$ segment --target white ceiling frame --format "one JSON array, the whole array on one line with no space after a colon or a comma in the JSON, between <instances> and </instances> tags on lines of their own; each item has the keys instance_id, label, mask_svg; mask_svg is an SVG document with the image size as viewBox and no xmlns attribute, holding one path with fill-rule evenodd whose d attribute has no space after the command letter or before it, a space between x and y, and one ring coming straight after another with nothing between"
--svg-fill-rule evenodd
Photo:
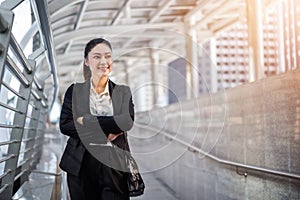
<instances>
[{"instance_id":1,"label":"white ceiling frame","mask_svg":"<svg viewBox=\"0 0 300 200\"><path fill-rule=\"evenodd\" d=\"M54 38L54 41L56 45L56 49L62 46L72 39L74 40L82 38L86 38L87 36L92 37L94 36L92 35L106 34L110 34L112 38L116 37L120 35L124 34L129 31L126 30L138 30L152 28L152 29L157 28L164 28L164 29L168 28L172 28L174 29L179 28L183 26L183 23L158 23L154 24L147 24L127 25L107 26L101 26L90 28L76 30L64 33L59 35Z\"/></svg>"},{"instance_id":2,"label":"white ceiling frame","mask_svg":"<svg viewBox=\"0 0 300 200\"><path fill-rule=\"evenodd\" d=\"M173 5L172 7L172 4L169 8L172 10L190 10L194 8L196 6L194 5L183 5L179 6Z\"/></svg>"},{"instance_id":3,"label":"white ceiling frame","mask_svg":"<svg viewBox=\"0 0 300 200\"><path fill-rule=\"evenodd\" d=\"M191 21L190 20L193 16L199 14L197 13L202 13L202 11L205 6L205 4L208 4L210 0L201 0L199 4L187 14L186 14L184 18L186 18L183 20L187 21Z\"/></svg>"},{"instance_id":4,"label":"white ceiling frame","mask_svg":"<svg viewBox=\"0 0 300 200\"><path fill-rule=\"evenodd\" d=\"M157 12L156 12L152 15L148 21L149 23L153 23L167 8L168 10L168 8L173 2L173 0L165 0L162 4L161 2L162 7L161 5L158 9L157 7ZM136 40L136 38L133 38L128 41L127 41L123 47L123 48L127 48L132 42ZM144 31L143 30L141 34L143 34Z\"/></svg>"},{"instance_id":5,"label":"white ceiling frame","mask_svg":"<svg viewBox=\"0 0 300 200\"><path fill-rule=\"evenodd\" d=\"M58 14L62 12L73 5L74 5L81 2L86 1L84 0L55 0L49 4L49 10L51 17L53 17Z\"/></svg>"},{"instance_id":6,"label":"white ceiling frame","mask_svg":"<svg viewBox=\"0 0 300 200\"><path fill-rule=\"evenodd\" d=\"M124 2L117 12L117 14L110 25L113 26L119 23L120 20L123 14L123 10L125 9L127 5L130 5L131 0L125 0Z\"/></svg>"},{"instance_id":7,"label":"white ceiling frame","mask_svg":"<svg viewBox=\"0 0 300 200\"><path fill-rule=\"evenodd\" d=\"M122 34L118 36L113 37L116 38L133 38L129 40L129 42L134 39L139 38L143 38L151 40L153 39L157 39L164 38L164 39L169 38L175 40L177 40L175 39L181 36L179 35L173 35L169 33L160 32L156 31L152 31L154 32L138 33ZM127 41L123 46L121 51L122 51L128 48L128 46L126 46ZM88 35L84 36L87 38L90 38L90 36ZM58 48L59 46L60 45L55 46ZM179 33L175 33L173 34L177 34ZM81 39L83 39L82 37ZM84 41L83 43L85 43Z\"/></svg>"},{"instance_id":8,"label":"white ceiling frame","mask_svg":"<svg viewBox=\"0 0 300 200\"><path fill-rule=\"evenodd\" d=\"M75 16L67 16L69 17L64 17L57 21L53 22L51 22L53 31L54 31L62 27L66 26L67 23L70 23L70 21L73 21L74 17ZM67 25L71 26L70 24Z\"/></svg>"},{"instance_id":9,"label":"white ceiling frame","mask_svg":"<svg viewBox=\"0 0 300 200\"><path fill-rule=\"evenodd\" d=\"M85 2L84 0L53 0L49 5L51 18L57 20L51 24L53 28L55 47L57 51L57 62L59 67L58 74L64 74L74 70L76 74L74 77L67 75L60 79L61 83L61 92L71 83L78 80L72 80L76 76L77 79L82 79L82 72L83 50L86 41L95 37L101 37L106 36L115 46L113 52L116 66L121 69L121 62L131 60L134 64L129 66L133 75L140 74L141 70L139 66L149 62L149 47L153 46L155 52L159 54L160 62L165 64L176 57L184 55L186 50L184 36L186 30L183 21L191 28L197 28L199 41L207 40L220 31L225 30L227 26L241 19L241 10L238 15L234 9L238 8L245 0L193 0L188 3L182 0L155 0L151 1L129 0L116 1L106 0ZM124 75L122 70L115 70L112 76L116 77ZM86 10L80 13L78 10L80 3L86 4ZM128 6L132 17L127 18L125 12ZM162 23L162 21L172 21L172 23ZM32 30L31 34L36 31ZM100 20L98 16L102 16ZM119 25L121 21L123 25ZM106 26L111 24L114 26ZM201 28L207 26L205 29Z\"/></svg>"},{"instance_id":10,"label":"white ceiling frame","mask_svg":"<svg viewBox=\"0 0 300 200\"><path fill-rule=\"evenodd\" d=\"M86 1L82 2L82 6L81 4L80 10L77 16L77 19L74 25L74 30L78 30L82 21L84 14L88 4L89 0L84 0ZM64 53L66 54L69 50L72 44L73 40L70 40L69 43L68 43Z\"/></svg>"},{"instance_id":11,"label":"white ceiling frame","mask_svg":"<svg viewBox=\"0 0 300 200\"><path fill-rule=\"evenodd\" d=\"M136 40L137 36L133 37L126 42L123 46L122 48L124 49L128 48L133 41Z\"/></svg>"},{"instance_id":12,"label":"white ceiling frame","mask_svg":"<svg viewBox=\"0 0 300 200\"><path fill-rule=\"evenodd\" d=\"M163 46L161 47L168 48L166 47L174 45L174 42L176 45L176 38L174 38L173 36L172 41L170 41L166 42L165 39L167 38L163 37L162 37L158 40L152 41L151 44L156 47ZM181 34L185 35L185 32L179 33L181 32L177 32L174 34ZM175 20L176 20L175 18L174 23L176 23ZM164 44L161 43L164 41ZM180 39L179 35L178 38L179 39ZM166 34L170 35L169 33ZM186 23L185 21L184 23Z\"/></svg>"},{"instance_id":13,"label":"white ceiling frame","mask_svg":"<svg viewBox=\"0 0 300 200\"><path fill-rule=\"evenodd\" d=\"M165 0L162 2L161 3L159 7L150 17L149 21L147 22L152 23L157 19L158 19L160 15L168 9L170 5L175 1L173 0Z\"/></svg>"},{"instance_id":14,"label":"white ceiling frame","mask_svg":"<svg viewBox=\"0 0 300 200\"><path fill-rule=\"evenodd\" d=\"M230 28L233 25L239 22L240 20L241 22L241 18L239 17L235 17L237 18L231 18L226 20L225 18L222 22L222 23L215 24L215 25L210 28L214 34L215 35L216 35L221 32L225 30Z\"/></svg>"},{"instance_id":15,"label":"white ceiling frame","mask_svg":"<svg viewBox=\"0 0 300 200\"><path fill-rule=\"evenodd\" d=\"M237 14L233 15L229 18L224 18L224 19L217 23L215 23L209 26L209 30L211 30L211 31L214 35L220 32L221 31L222 31L226 28L228 28L233 24L237 23L238 21L242 20L241 13L237 11Z\"/></svg>"},{"instance_id":16,"label":"white ceiling frame","mask_svg":"<svg viewBox=\"0 0 300 200\"><path fill-rule=\"evenodd\" d=\"M131 7L131 12L143 12L152 11L157 9L157 7L153 7L155 6L151 7Z\"/></svg>"},{"instance_id":17,"label":"white ceiling frame","mask_svg":"<svg viewBox=\"0 0 300 200\"><path fill-rule=\"evenodd\" d=\"M207 27L208 22L212 21L214 18L220 14L221 14L226 11L233 9L234 7L239 8L241 5L242 7L241 2L234 2L235 5L233 7L233 1L225 1L220 5L215 8L215 9L206 14L203 18L196 22L197 23L193 26L197 28L198 27L205 26Z\"/></svg>"}]
</instances>

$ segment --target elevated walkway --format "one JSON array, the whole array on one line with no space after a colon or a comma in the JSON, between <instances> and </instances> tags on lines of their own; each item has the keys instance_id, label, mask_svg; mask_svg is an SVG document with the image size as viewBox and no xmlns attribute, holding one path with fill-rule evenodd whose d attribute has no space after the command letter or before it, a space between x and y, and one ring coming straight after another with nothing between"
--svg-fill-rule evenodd
<instances>
[{"instance_id":1,"label":"elevated walkway","mask_svg":"<svg viewBox=\"0 0 300 200\"><path fill-rule=\"evenodd\" d=\"M61 144L61 142L64 138L55 127L47 128L45 136L43 152L40 161L35 170L33 170L29 177L29 180L25 182L12 198L14 200L42 200L46 199L57 200L66 200L70 199L67 190L66 186L65 173L59 169L58 165L64 144ZM146 189L144 195L139 197L135 197L131 199L138 200L151 200L155 199L160 200L176 200L178 199L175 195L174 191L166 185L158 178L156 176L154 172L148 172L142 174L144 180L146 185ZM144 167L140 162L139 166L143 171Z\"/></svg>"},{"instance_id":2,"label":"elevated walkway","mask_svg":"<svg viewBox=\"0 0 300 200\"><path fill-rule=\"evenodd\" d=\"M129 141L132 152L137 161L146 184L145 195L132 199L186 199L190 200L227 199L300 199L299 147L300 143L298 127L299 115L299 69L291 72L250 84L245 85L229 90L224 93L219 93L184 102L180 104L174 104L163 108L159 108L143 113L137 113L135 126L129 133ZM52 159L52 152L62 152L62 147L56 147L50 142L44 146L44 152L51 151L48 155L48 161ZM22 194L34 197L35 193L24 190ZM56 173L55 169L48 166L47 170ZM53 177L48 179L54 184ZM28 188L37 189L29 184ZM55 133L56 137L60 137L59 133ZM65 194L66 190L62 190L61 194ZM34 180L38 185L38 181Z\"/></svg>"},{"instance_id":3,"label":"elevated walkway","mask_svg":"<svg viewBox=\"0 0 300 200\"><path fill-rule=\"evenodd\" d=\"M62 173L58 167L58 163L60 158L61 152L61 136L57 132L57 128L53 127L46 130L44 139L42 155L36 169L32 170L28 181L25 182L12 198L14 200L40 200L46 199L57 200L61 199L62 195L62 184L61 186Z\"/></svg>"},{"instance_id":4,"label":"elevated walkway","mask_svg":"<svg viewBox=\"0 0 300 200\"><path fill-rule=\"evenodd\" d=\"M156 177L154 173L144 173L142 174L146 187L146 189L144 195L137 197L132 198L132 200L177 200L180 198L176 197L176 192L174 191L170 188L157 177Z\"/></svg>"}]
</instances>

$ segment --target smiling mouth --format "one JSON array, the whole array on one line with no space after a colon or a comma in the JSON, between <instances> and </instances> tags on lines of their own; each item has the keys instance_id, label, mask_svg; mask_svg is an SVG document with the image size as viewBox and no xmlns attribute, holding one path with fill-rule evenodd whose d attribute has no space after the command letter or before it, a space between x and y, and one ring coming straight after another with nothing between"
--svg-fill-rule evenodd
<instances>
[{"instance_id":1,"label":"smiling mouth","mask_svg":"<svg viewBox=\"0 0 300 200\"><path fill-rule=\"evenodd\" d=\"M98 69L108 69L109 67L109 65L105 66L102 66Z\"/></svg>"}]
</instances>

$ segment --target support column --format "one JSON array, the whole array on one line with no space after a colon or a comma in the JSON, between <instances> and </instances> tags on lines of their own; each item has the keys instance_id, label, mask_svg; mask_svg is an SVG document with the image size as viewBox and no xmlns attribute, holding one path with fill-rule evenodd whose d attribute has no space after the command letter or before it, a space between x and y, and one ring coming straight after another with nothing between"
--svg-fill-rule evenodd
<instances>
[{"instance_id":1,"label":"support column","mask_svg":"<svg viewBox=\"0 0 300 200\"><path fill-rule=\"evenodd\" d=\"M278 46L279 66L277 69L277 74L284 73L282 72L286 72L286 66L287 68L285 61L285 55L286 57L285 50L285 39L284 41L285 35L285 31L284 27L285 23L284 14L283 12L284 8L280 6L278 6L277 10L276 8L278 15L277 14L278 24L279 24L278 27L279 27L278 32L279 32L277 40L279 45ZM279 3L282 5L283 5L283 3Z\"/></svg>"},{"instance_id":2,"label":"support column","mask_svg":"<svg viewBox=\"0 0 300 200\"><path fill-rule=\"evenodd\" d=\"M285 66L285 70L288 71L292 69L291 54L290 34L290 27L289 29L290 23L290 16L289 12L290 10L289 6L288 1L283 1L282 4L283 4L282 8L284 23L283 30L284 28L284 39L283 37L284 43L284 49L285 61L284 59Z\"/></svg>"},{"instance_id":3,"label":"support column","mask_svg":"<svg viewBox=\"0 0 300 200\"><path fill-rule=\"evenodd\" d=\"M246 0L247 6L247 15L248 35L249 57L249 81L252 82L260 79L264 77L265 77L264 72L264 64L263 43L263 34L262 13L262 1L260 0Z\"/></svg>"},{"instance_id":4,"label":"support column","mask_svg":"<svg viewBox=\"0 0 300 200\"><path fill-rule=\"evenodd\" d=\"M295 7L294 0L290 0L288 1L289 7L289 9L287 14L290 16L289 26L290 34L290 55L292 67L292 71L293 70L297 68L297 57L296 49L297 42L296 44L297 39L295 38L299 37L296 35L296 29L297 23L296 25L295 11L296 11Z\"/></svg>"},{"instance_id":5,"label":"support column","mask_svg":"<svg viewBox=\"0 0 300 200\"><path fill-rule=\"evenodd\" d=\"M212 93L216 93L218 89L218 81L217 72L216 57L217 59L216 50L216 40L217 39L213 38L211 39L210 40L210 60L211 58L210 65L210 76L211 74L210 81L210 92Z\"/></svg>"},{"instance_id":6,"label":"support column","mask_svg":"<svg viewBox=\"0 0 300 200\"><path fill-rule=\"evenodd\" d=\"M197 98L199 94L199 80L198 59L198 50L197 35L196 31L192 29L189 21L187 22L186 23L186 71L186 98L188 99Z\"/></svg>"},{"instance_id":7,"label":"support column","mask_svg":"<svg viewBox=\"0 0 300 200\"><path fill-rule=\"evenodd\" d=\"M156 107L158 102L158 86L159 88L158 74L159 56L157 53L153 52L153 50L150 50L151 69L151 79L152 97L152 101L153 107Z\"/></svg>"},{"instance_id":8,"label":"support column","mask_svg":"<svg viewBox=\"0 0 300 200\"><path fill-rule=\"evenodd\" d=\"M294 0L293 10L294 16L294 24L295 46L295 61L296 63L295 68L300 68L300 57L299 53L300 49L300 36L299 38L300 32L300 16L299 18L300 12L300 4L299 0Z\"/></svg>"}]
</instances>

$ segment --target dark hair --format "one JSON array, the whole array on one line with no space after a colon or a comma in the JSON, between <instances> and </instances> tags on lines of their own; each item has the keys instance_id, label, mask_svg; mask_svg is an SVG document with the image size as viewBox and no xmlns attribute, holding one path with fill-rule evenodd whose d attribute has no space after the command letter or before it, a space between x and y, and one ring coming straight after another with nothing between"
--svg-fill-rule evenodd
<instances>
[{"instance_id":1,"label":"dark hair","mask_svg":"<svg viewBox=\"0 0 300 200\"><path fill-rule=\"evenodd\" d=\"M112 52L112 47L109 41L106 40L102 38L96 38L91 40L86 44L85 48L84 55L85 60L87 57L89 52L97 45L101 43L103 43L107 45L110 49Z\"/></svg>"},{"instance_id":2,"label":"dark hair","mask_svg":"<svg viewBox=\"0 0 300 200\"><path fill-rule=\"evenodd\" d=\"M112 52L112 47L109 41L106 40L102 38L96 38L91 40L86 44L84 52L84 58L85 60L88 56L88 53L97 45L101 43L106 44L110 49ZM88 80L91 76L91 72L89 67L85 65L85 62L83 65L83 75L85 80Z\"/></svg>"},{"instance_id":3,"label":"dark hair","mask_svg":"<svg viewBox=\"0 0 300 200\"><path fill-rule=\"evenodd\" d=\"M91 76L91 71L89 67L84 64L83 65L83 74L84 80L88 80Z\"/></svg>"}]
</instances>

